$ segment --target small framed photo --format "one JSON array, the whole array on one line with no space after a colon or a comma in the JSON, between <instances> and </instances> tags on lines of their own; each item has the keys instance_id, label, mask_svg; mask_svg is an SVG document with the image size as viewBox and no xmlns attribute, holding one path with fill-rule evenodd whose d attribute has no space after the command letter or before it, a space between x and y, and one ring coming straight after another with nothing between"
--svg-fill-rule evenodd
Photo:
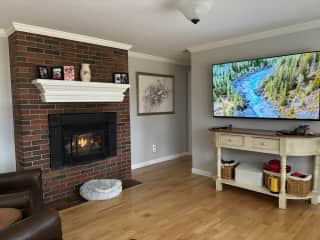
<instances>
[{"instance_id":1,"label":"small framed photo","mask_svg":"<svg viewBox=\"0 0 320 240\"><path fill-rule=\"evenodd\" d=\"M113 73L113 82L117 84L129 84L129 78L128 73Z\"/></svg>"},{"instance_id":2,"label":"small framed photo","mask_svg":"<svg viewBox=\"0 0 320 240\"><path fill-rule=\"evenodd\" d=\"M64 70L63 72L63 67L52 67L51 71L52 73L52 79L57 80L63 80L63 76L64 74L63 75Z\"/></svg>"},{"instance_id":3,"label":"small framed photo","mask_svg":"<svg viewBox=\"0 0 320 240\"><path fill-rule=\"evenodd\" d=\"M70 81L74 81L75 79L75 67L70 65L66 65L63 67L64 71L64 80Z\"/></svg>"},{"instance_id":4,"label":"small framed photo","mask_svg":"<svg viewBox=\"0 0 320 240\"><path fill-rule=\"evenodd\" d=\"M42 66L38 65L37 67L38 75L40 79L49 79L49 71L47 66Z\"/></svg>"}]
</instances>

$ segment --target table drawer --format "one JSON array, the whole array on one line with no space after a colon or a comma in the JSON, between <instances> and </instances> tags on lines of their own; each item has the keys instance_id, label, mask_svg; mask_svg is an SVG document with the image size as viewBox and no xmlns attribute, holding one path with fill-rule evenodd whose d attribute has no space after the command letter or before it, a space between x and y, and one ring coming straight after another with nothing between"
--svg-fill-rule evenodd
<instances>
[{"instance_id":1,"label":"table drawer","mask_svg":"<svg viewBox=\"0 0 320 240\"><path fill-rule=\"evenodd\" d=\"M244 144L244 137L239 135L221 135L220 137L220 141L221 145L233 146L237 147L245 145Z\"/></svg>"},{"instance_id":2,"label":"table drawer","mask_svg":"<svg viewBox=\"0 0 320 240\"><path fill-rule=\"evenodd\" d=\"M280 140L278 139L274 139L260 138L252 137L252 146L255 148L263 150L268 150L278 152L280 149Z\"/></svg>"}]
</instances>

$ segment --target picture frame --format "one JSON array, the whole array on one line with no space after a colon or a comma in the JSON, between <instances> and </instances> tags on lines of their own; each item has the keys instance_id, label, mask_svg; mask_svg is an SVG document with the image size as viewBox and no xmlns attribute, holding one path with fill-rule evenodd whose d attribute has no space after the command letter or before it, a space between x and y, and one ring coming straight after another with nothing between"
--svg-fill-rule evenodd
<instances>
[{"instance_id":1,"label":"picture frame","mask_svg":"<svg viewBox=\"0 0 320 240\"><path fill-rule=\"evenodd\" d=\"M64 71L63 67L59 66L57 67L52 67L51 71L51 75L53 80L63 80L64 78Z\"/></svg>"},{"instance_id":2,"label":"picture frame","mask_svg":"<svg viewBox=\"0 0 320 240\"><path fill-rule=\"evenodd\" d=\"M136 76L137 92L137 112L138 116L150 115L169 114L175 114L175 77L171 75L155 74L153 73L137 72Z\"/></svg>"},{"instance_id":3,"label":"picture frame","mask_svg":"<svg viewBox=\"0 0 320 240\"><path fill-rule=\"evenodd\" d=\"M49 71L47 66L38 65L37 68L38 75L39 79L49 79Z\"/></svg>"},{"instance_id":4,"label":"picture frame","mask_svg":"<svg viewBox=\"0 0 320 240\"><path fill-rule=\"evenodd\" d=\"M64 80L69 81L74 81L75 79L75 66L71 65L64 65L63 70L64 76Z\"/></svg>"},{"instance_id":5,"label":"picture frame","mask_svg":"<svg viewBox=\"0 0 320 240\"><path fill-rule=\"evenodd\" d=\"M113 73L113 83L120 84L129 84L129 77L128 73L124 72L117 72Z\"/></svg>"}]
</instances>

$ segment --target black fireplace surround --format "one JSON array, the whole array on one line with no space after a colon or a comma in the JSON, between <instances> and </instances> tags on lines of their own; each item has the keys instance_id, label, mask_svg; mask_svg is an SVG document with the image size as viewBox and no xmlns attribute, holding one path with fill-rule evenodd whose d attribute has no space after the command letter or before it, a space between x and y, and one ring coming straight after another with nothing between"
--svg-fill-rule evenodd
<instances>
[{"instance_id":1,"label":"black fireplace surround","mask_svg":"<svg viewBox=\"0 0 320 240\"><path fill-rule=\"evenodd\" d=\"M51 157L50 167L54 169L60 168L64 166L70 166L88 163L93 161L102 160L108 157L115 156L116 154L116 138L117 140L116 131L116 113L112 112L105 113L97 113L57 114L49 115L49 133Z\"/></svg>"}]
</instances>

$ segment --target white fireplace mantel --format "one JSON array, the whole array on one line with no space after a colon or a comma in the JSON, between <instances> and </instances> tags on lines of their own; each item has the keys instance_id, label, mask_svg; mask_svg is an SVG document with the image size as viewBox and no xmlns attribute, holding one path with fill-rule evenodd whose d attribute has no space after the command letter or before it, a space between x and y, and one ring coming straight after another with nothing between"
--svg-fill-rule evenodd
<instances>
[{"instance_id":1,"label":"white fireplace mantel","mask_svg":"<svg viewBox=\"0 0 320 240\"><path fill-rule=\"evenodd\" d=\"M41 98L43 102L108 102L122 102L124 98L124 93L131 85L127 84L101 83L95 82L66 81L60 80L40 79L36 79L31 82L40 90L41 94Z\"/></svg>"}]
</instances>

